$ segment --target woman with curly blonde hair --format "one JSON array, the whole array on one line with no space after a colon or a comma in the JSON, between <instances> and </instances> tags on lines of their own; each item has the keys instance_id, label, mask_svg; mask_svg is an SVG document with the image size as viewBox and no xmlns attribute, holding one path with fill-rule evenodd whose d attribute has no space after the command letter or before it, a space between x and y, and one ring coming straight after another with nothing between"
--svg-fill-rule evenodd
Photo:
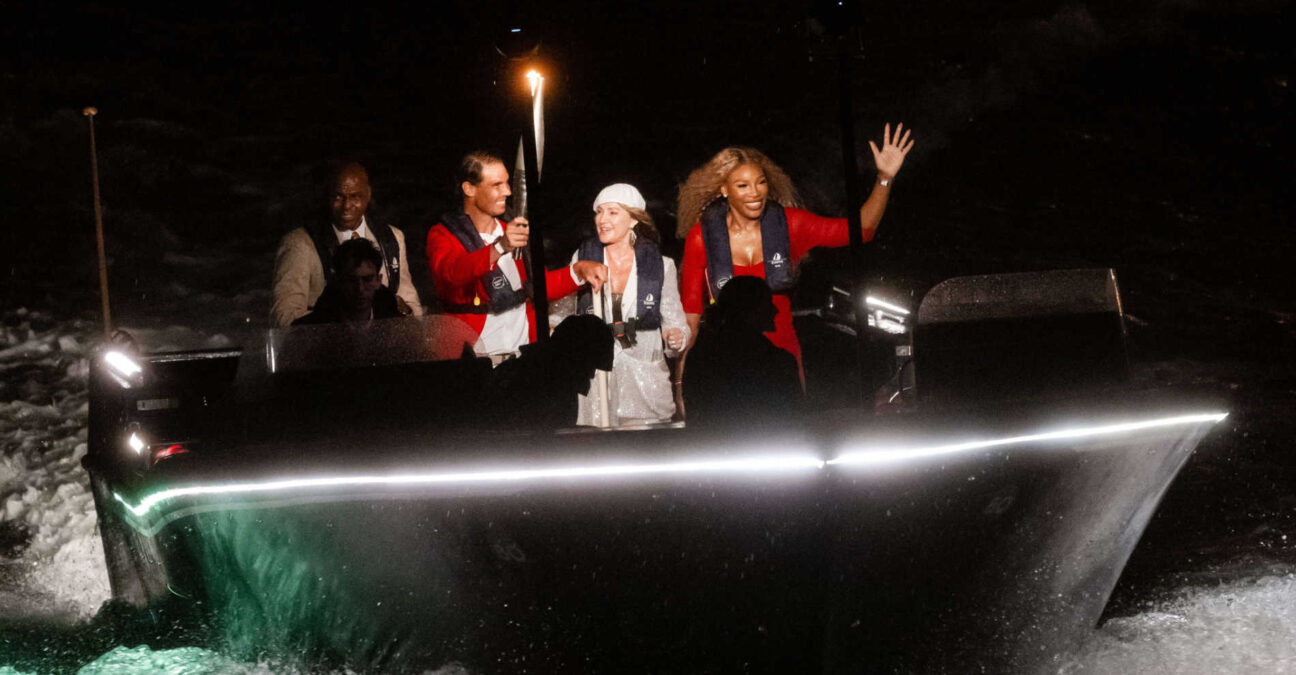
<instances>
[{"instance_id":1,"label":"woman with curly blonde hair","mask_svg":"<svg viewBox=\"0 0 1296 675\"><path fill-rule=\"evenodd\" d=\"M777 346L788 351L801 363L800 345L793 328L789 296L795 267L812 248L849 245L848 219L827 218L802 210L795 188L786 174L760 151L743 147L727 147L694 172L680 189L677 213L679 232L685 239L682 273L681 296L691 335L695 337L707 298L717 298L720 288L735 276L763 277L772 290L776 307L775 330L765 335ZM870 141L877 171L872 191L860 209L863 241L871 241L884 212L893 180L914 144L910 131L885 125L881 147Z\"/></svg>"}]
</instances>

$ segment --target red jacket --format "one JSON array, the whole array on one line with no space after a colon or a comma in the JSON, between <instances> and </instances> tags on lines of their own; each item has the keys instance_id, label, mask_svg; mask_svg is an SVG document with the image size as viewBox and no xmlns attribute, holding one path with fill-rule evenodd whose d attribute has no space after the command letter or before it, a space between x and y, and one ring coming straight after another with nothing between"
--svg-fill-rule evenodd
<instances>
[{"instance_id":1,"label":"red jacket","mask_svg":"<svg viewBox=\"0 0 1296 675\"><path fill-rule=\"evenodd\" d=\"M426 251L438 298L447 304L470 305L478 298L483 305L490 300L481 278L492 269L490 246L469 253L444 224L438 223L428 233ZM546 272L547 300L556 300L574 292L579 286L573 279L568 266ZM461 319L479 336L484 326L487 314L448 314ZM533 303L527 302L526 307L530 341L536 341L536 330ZM520 278L525 282L528 272L525 265L518 264Z\"/></svg>"}]
</instances>

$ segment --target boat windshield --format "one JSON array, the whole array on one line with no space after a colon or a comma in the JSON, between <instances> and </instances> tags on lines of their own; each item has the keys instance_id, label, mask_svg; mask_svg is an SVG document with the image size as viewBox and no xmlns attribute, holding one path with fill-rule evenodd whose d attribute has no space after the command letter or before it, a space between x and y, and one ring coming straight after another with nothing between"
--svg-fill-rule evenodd
<instances>
[{"instance_id":1,"label":"boat windshield","mask_svg":"<svg viewBox=\"0 0 1296 675\"><path fill-rule=\"evenodd\" d=\"M455 360L466 355L471 358L476 334L462 320L446 315L423 316L376 320L364 324L338 323L298 326L264 331L245 345L239 368L239 378L244 381L257 380L279 374Z\"/></svg>"},{"instance_id":2,"label":"boat windshield","mask_svg":"<svg viewBox=\"0 0 1296 675\"><path fill-rule=\"evenodd\" d=\"M350 433L399 432L413 434L443 430L473 419L472 410L493 384L491 363L486 359L474 357L471 346L477 335L460 319L439 315L416 318L387 319L360 324L334 323L264 331L245 342L237 373L228 419L238 420L227 430L211 430L214 435L235 435L231 442L279 442L312 443Z\"/></svg>"},{"instance_id":3,"label":"boat windshield","mask_svg":"<svg viewBox=\"0 0 1296 675\"><path fill-rule=\"evenodd\" d=\"M244 343L233 393L234 415L249 438L290 438L294 440L339 434L338 429L381 429L394 434L440 433L462 427L479 431L483 425L483 401L489 401L491 425L513 431L524 429L569 429L578 423L578 393L585 393L596 370L597 354L588 359L576 358L571 346L589 347L583 343L568 341L550 351L527 351L515 362L493 369L490 359L475 357L472 347L478 336L464 321L443 314L422 317L390 319L360 324L335 323L264 331ZM617 428L656 428L683 424L633 422Z\"/></svg>"}]
</instances>

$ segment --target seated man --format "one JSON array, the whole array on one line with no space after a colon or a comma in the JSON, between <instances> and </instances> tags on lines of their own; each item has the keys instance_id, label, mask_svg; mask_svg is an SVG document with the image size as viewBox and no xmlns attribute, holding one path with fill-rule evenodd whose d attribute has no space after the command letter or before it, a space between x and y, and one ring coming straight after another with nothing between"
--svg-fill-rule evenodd
<instances>
[{"instance_id":1,"label":"seated man","mask_svg":"<svg viewBox=\"0 0 1296 675\"><path fill-rule=\"evenodd\" d=\"M764 334L773 330L777 310L766 282L760 277L738 276L729 280L708 312L704 329L693 348L687 353L683 384L683 395L688 425L693 426L740 425L745 426L779 424L796 420L801 412L803 398L796 361L792 354L775 346Z\"/></svg>"},{"instance_id":2,"label":"seated man","mask_svg":"<svg viewBox=\"0 0 1296 675\"><path fill-rule=\"evenodd\" d=\"M339 245L332 259L333 277L316 302L314 311L292 322L293 326L343 322L367 324L377 319L394 318L402 316L397 307L397 297L390 289L380 283L379 269L383 263L380 251L366 239L355 239Z\"/></svg>"},{"instance_id":3,"label":"seated man","mask_svg":"<svg viewBox=\"0 0 1296 675\"><path fill-rule=\"evenodd\" d=\"M423 315L423 309L408 268L405 239L400 229L374 221L368 211L372 194L367 172L360 164L352 162L341 165L334 169L328 182L326 200L329 206L327 219L292 230L282 239L275 261L271 314L273 327L285 327L312 310L334 272L330 263L333 253L342 242L363 239L377 246L380 252L378 270L380 282L395 294L402 314Z\"/></svg>"},{"instance_id":4,"label":"seated man","mask_svg":"<svg viewBox=\"0 0 1296 675\"><path fill-rule=\"evenodd\" d=\"M367 240L357 239L340 244L331 262L335 269L335 274L320 296L312 312L294 321L291 329L283 333L274 360L276 369L285 371L327 369L349 366L409 363L436 359L429 331L434 329L423 324L425 317L407 318L398 310L396 294L379 282L380 251ZM437 338L455 337L449 334ZM461 350L463 338L459 337Z\"/></svg>"}]
</instances>

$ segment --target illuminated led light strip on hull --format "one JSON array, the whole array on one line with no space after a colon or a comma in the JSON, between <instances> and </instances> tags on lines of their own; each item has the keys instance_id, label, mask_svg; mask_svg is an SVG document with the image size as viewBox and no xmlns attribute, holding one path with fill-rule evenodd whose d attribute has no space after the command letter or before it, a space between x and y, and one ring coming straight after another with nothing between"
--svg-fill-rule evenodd
<instances>
[{"instance_id":1,"label":"illuminated led light strip on hull","mask_svg":"<svg viewBox=\"0 0 1296 675\"><path fill-rule=\"evenodd\" d=\"M625 476L655 474L743 472L760 472L799 469L823 469L824 461L817 457L802 455L745 458L739 459L686 461L664 463L479 471L402 474L383 476L343 476L277 480L257 482L203 485L169 489L150 495L134 507L116 492L113 496L136 516L143 517L155 506L164 501L188 496L245 494L288 491L330 487L401 486L503 482L569 478Z\"/></svg>"},{"instance_id":2,"label":"illuminated led light strip on hull","mask_svg":"<svg viewBox=\"0 0 1296 675\"><path fill-rule=\"evenodd\" d=\"M913 459L1028 443L1046 441L1078 439L1113 435L1149 429L1207 422L1216 423L1226 418L1228 413L1212 412L1155 419L1151 420L1072 428L1040 433L991 440L975 441L919 448L885 448L854 450L828 461L827 465L864 465L893 463Z\"/></svg>"},{"instance_id":3,"label":"illuminated led light strip on hull","mask_svg":"<svg viewBox=\"0 0 1296 675\"><path fill-rule=\"evenodd\" d=\"M789 470L822 470L831 465L857 465L880 464L1034 442L1097 437L1162 427L1222 421L1228 413L1205 413L1134 422L1083 427L990 440L905 449L853 450L827 462L812 455L759 456L746 458L589 466L400 474L377 476L333 476L190 486L168 489L147 496L134 506L119 494L113 496L137 517L145 517L156 505L183 497L234 495L301 491L316 488L340 488L435 485L458 485L601 477L715 473L770 472Z\"/></svg>"}]
</instances>

